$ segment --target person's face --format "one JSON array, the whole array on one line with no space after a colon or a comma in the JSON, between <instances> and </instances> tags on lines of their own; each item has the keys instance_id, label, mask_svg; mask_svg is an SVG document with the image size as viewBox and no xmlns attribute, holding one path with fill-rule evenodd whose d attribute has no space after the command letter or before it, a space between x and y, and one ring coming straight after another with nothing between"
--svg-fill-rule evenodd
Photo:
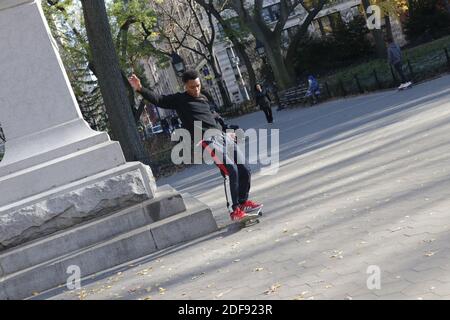
<instances>
[{"instance_id":1,"label":"person's face","mask_svg":"<svg viewBox=\"0 0 450 320\"><path fill-rule=\"evenodd\" d=\"M262 91L261 86L259 85L256 86L257 91Z\"/></svg>"},{"instance_id":2,"label":"person's face","mask_svg":"<svg viewBox=\"0 0 450 320\"><path fill-rule=\"evenodd\" d=\"M201 83L199 78L198 78L194 80L189 80L185 85L186 92L191 96L196 98L200 96L201 87Z\"/></svg>"}]
</instances>

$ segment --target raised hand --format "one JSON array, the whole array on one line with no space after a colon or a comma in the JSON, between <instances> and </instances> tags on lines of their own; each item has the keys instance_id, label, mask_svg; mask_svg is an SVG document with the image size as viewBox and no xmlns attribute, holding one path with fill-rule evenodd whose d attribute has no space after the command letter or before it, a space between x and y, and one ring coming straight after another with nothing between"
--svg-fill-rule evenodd
<instances>
[{"instance_id":1,"label":"raised hand","mask_svg":"<svg viewBox=\"0 0 450 320\"><path fill-rule=\"evenodd\" d=\"M139 78L134 74L132 74L128 79L129 82L132 87L135 91L140 91L142 88L141 82Z\"/></svg>"}]
</instances>

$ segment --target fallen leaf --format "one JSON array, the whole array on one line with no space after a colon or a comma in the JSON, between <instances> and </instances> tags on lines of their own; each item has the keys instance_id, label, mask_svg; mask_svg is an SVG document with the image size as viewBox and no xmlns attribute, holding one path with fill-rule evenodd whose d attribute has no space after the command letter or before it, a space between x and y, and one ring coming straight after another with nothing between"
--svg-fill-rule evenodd
<instances>
[{"instance_id":1,"label":"fallen leaf","mask_svg":"<svg viewBox=\"0 0 450 320\"><path fill-rule=\"evenodd\" d=\"M241 259L237 259L232 262L236 263L234 262L239 262L240 260Z\"/></svg>"},{"instance_id":2,"label":"fallen leaf","mask_svg":"<svg viewBox=\"0 0 450 320\"><path fill-rule=\"evenodd\" d=\"M233 290L231 289L225 291L221 293L220 292L217 296L216 294L216 298L220 298L221 297L225 294L230 292L231 291Z\"/></svg>"},{"instance_id":3,"label":"fallen leaf","mask_svg":"<svg viewBox=\"0 0 450 320\"><path fill-rule=\"evenodd\" d=\"M200 277L206 273L204 272L203 272L200 274L192 277L191 280L194 280Z\"/></svg>"},{"instance_id":4,"label":"fallen leaf","mask_svg":"<svg viewBox=\"0 0 450 320\"><path fill-rule=\"evenodd\" d=\"M151 296L148 296L142 299L143 300L151 300Z\"/></svg>"},{"instance_id":5,"label":"fallen leaf","mask_svg":"<svg viewBox=\"0 0 450 320\"><path fill-rule=\"evenodd\" d=\"M128 290L129 293L133 293L140 289L141 287L140 286L138 287L132 288Z\"/></svg>"},{"instance_id":6,"label":"fallen leaf","mask_svg":"<svg viewBox=\"0 0 450 320\"><path fill-rule=\"evenodd\" d=\"M334 250L333 253L335 253L331 255L330 258L334 258L343 259L342 253L343 255L343 251Z\"/></svg>"},{"instance_id":7,"label":"fallen leaf","mask_svg":"<svg viewBox=\"0 0 450 320\"><path fill-rule=\"evenodd\" d=\"M269 290L265 291L265 294L268 295L269 295L276 292L277 289L281 287L281 285L277 283L277 284L272 285Z\"/></svg>"},{"instance_id":8,"label":"fallen leaf","mask_svg":"<svg viewBox=\"0 0 450 320\"><path fill-rule=\"evenodd\" d=\"M264 268L260 267L258 267L254 269L253 272L258 272L264 270Z\"/></svg>"},{"instance_id":9,"label":"fallen leaf","mask_svg":"<svg viewBox=\"0 0 450 320\"><path fill-rule=\"evenodd\" d=\"M159 294L161 295L165 294L166 289L165 289L161 287L159 289Z\"/></svg>"},{"instance_id":10,"label":"fallen leaf","mask_svg":"<svg viewBox=\"0 0 450 320\"><path fill-rule=\"evenodd\" d=\"M308 294L308 291L305 291L303 292L299 295L293 298L295 299L292 300L303 300L305 299L305 295Z\"/></svg>"},{"instance_id":11,"label":"fallen leaf","mask_svg":"<svg viewBox=\"0 0 450 320\"><path fill-rule=\"evenodd\" d=\"M430 252L426 252L425 255L425 256L430 257L436 254L438 252L428 251Z\"/></svg>"}]
</instances>

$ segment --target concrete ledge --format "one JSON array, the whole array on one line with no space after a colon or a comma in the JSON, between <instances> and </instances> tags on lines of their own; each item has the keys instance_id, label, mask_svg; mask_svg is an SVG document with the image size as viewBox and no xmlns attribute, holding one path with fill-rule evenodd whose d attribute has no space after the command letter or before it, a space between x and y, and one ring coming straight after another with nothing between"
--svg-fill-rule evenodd
<instances>
[{"instance_id":1,"label":"concrete ledge","mask_svg":"<svg viewBox=\"0 0 450 320\"><path fill-rule=\"evenodd\" d=\"M0 299L22 299L32 296L35 292L39 293L65 284L70 274L67 274L67 268L72 265L80 266L81 277L86 277L93 274L144 256L166 247L195 239L213 232L217 231L217 225L209 208L197 200L186 196L185 200L187 210L181 213L151 224L138 228L92 246L88 246L70 253L62 254L56 258L4 277L0 279ZM64 235L61 236L60 243L64 243Z\"/></svg>"},{"instance_id":2,"label":"concrete ledge","mask_svg":"<svg viewBox=\"0 0 450 320\"><path fill-rule=\"evenodd\" d=\"M211 212L210 208L188 194L184 194L183 197L190 212L195 212L195 214L185 213L178 216L167 219L167 220L158 222L152 225L152 234L158 249L163 249L178 243L183 242L187 239L194 239L216 231L218 228L217 224ZM183 216L183 220L179 218Z\"/></svg>"},{"instance_id":3,"label":"concrete ledge","mask_svg":"<svg viewBox=\"0 0 450 320\"><path fill-rule=\"evenodd\" d=\"M153 197L156 188L150 168L139 163L140 162L131 163L103 172L99 175L80 180L73 184L35 196L32 201L27 199L0 209L0 251L37 239L44 237L86 221L142 202Z\"/></svg>"},{"instance_id":4,"label":"concrete ledge","mask_svg":"<svg viewBox=\"0 0 450 320\"><path fill-rule=\"evenodd\" d=\"M105 241L119 235L182 212L187 209L182 198L177 191L168 185L159 188L155 198L141 203L115 213L90 221L68 230L59 232L49 237L31 242L21 246L7 250L0 255L0 277L14 273L74 251Z\"/></svg>"}]
</instances>

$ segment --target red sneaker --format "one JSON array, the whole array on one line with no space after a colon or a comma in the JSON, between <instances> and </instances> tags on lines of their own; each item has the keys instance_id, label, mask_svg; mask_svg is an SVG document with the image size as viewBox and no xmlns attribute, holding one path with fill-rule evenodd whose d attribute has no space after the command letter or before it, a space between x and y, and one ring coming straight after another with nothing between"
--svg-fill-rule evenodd
<instances>
[{"instance_id":1,"label":"red sneaker","mask_svg":"<svg viewBox=\"0 0 450 320\"><path fill-rule=\"evenodd\" d=\"M240 205L240 209L247 213L250 212L255 211L263 207L263 205L261 204L259 204L249 200L248 200L241 204Z\"/></svg>"},{"instance_id":2,"label":"red sneaker","mask_svg":"<svg viewBox=\"0 0 450 320\"><path fill-rule=\"evenodd\" d=\"M246 217L246 213L243 211L242 211L240 207L236 207L232 213L231 213L230 217L232 221L237 221L241 220Z\"/></svg>"}]
</instances>

